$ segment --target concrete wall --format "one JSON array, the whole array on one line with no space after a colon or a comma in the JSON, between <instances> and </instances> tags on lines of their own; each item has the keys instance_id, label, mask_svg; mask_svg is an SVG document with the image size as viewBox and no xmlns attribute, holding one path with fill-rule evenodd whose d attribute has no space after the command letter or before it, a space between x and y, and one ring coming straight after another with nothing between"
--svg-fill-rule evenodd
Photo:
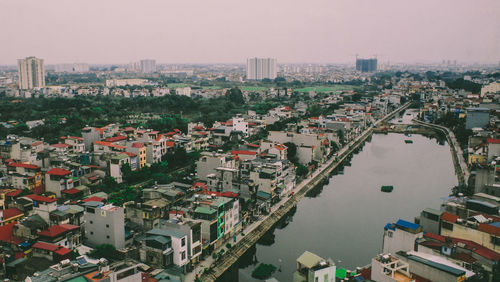
<instances>
[{"instance_id":1,"label":"concrete wall","mask_svg":"<svg viewBox=\"0 0 500 282\"><path fill-rule=\"evenodd\" d=\"M453 230L449 230L447 229L441 228L441 236L448 236L463 239L470 240L475 242L493 251L500 252L500 246L491 243L491 239L492 235L478 230L476 229L465 226L458 224L453 224Z\"/></svg>"},{"instance_id":2,"label":"concrete wall","mask_svg":"<svg viewBox=\"0 0 500 282\"><path fill-rule=\"evenodd\" d=\"M399 251L410 251L414 250L415 240L424 236L422 232L416 234L409 232L396 228L394 231L389 229L384 231L383 244L383 253L389 253L394 254Z\"/></svg>"},{"instance_id":3,"label":"concrete wall","mask_svg":"<svg viewBox=\"0 0 500 282\"><path fill-rule=\"evenodd\" d=\"M113 210L107 210L100 208L95 208L95 213L91 213L86 210L84 214L85 222L85 235L91 245L95 246L101 244L112 244L116 249L125 248L124 219L124 209L121 207L114 207Z\"/></svg>"}]
</instances>

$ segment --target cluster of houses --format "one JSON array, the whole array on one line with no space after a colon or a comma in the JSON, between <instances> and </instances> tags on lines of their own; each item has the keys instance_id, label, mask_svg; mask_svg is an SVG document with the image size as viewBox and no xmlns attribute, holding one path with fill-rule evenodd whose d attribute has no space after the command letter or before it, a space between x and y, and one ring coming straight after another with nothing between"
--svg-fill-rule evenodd
<instances>
[{"instance_id":1,"label":"cluster of houses","mask_svg":"<svg viewBox=\"0 0 500 282\"><path fill-rule=\"evenodd\" d=\"M231 120L218 122L209 128L199 123L189 123L187 133L176 130L165 132L110 124L100 128L87 126L81 130L81 136L62 136L57 144L48 144L42 140L11 135L0 141L0 186L0 240L2 247L0 259L5 265L2 275L18 280L28 276L31 281L52 281L90 275L101 277L97 281L129 275L148 275L156 279L163 277L181 277L199 263L203 254L223 247L242 231L244 224L269 211L270 207L284 197L288 197L300 177L296 176L296 164L305 165L310 173L346 142L353 138L374 120L372 114L383 115L387 103L377 107L371 103L362 102L343 105L333 115L307 118L286 126L283 131L270 131L267 138L252 142L246 140L263 130L268 125L292 117L300 117L308 106L300 102L294 107L280 106L261 116L250 110L246 115L236 115ZM196 164L196 176L187 183L149 184L141 188L138 198L119 205L113 204L112 196L96 188L109 176L119 183L124 181L124 165L134 172L163 161L165 155L183 147L187 152L200 151L200 157ZM88 251L103 244L111 244L124 259L118 264L91 258ZM288 159L288 146L297 147L293 162ZM229 150L222 150L226 142L241 144Z\"/></svg>"}]
</instances>

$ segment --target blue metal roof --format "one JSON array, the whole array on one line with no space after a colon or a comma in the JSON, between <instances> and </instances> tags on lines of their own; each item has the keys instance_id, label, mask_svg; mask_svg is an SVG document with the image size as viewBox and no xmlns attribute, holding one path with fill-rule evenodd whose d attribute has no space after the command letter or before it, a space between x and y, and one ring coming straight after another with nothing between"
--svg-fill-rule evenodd
<instances>
[{"instance_id":1,"label":"blue metal roof","mask_svg":"<svg viewBox=\"0 0 500 282\"><path fill-rule=\"evenodd\" d=\"M389 230L387 229L395 230L395 225L394 227L392 223L387 223L384 228L384 230Z\"/></svg>"},{"instance_id":2,"label":"blue metal roof","mask_svg":"<svg viewBox=\"0 0 500 282\"><path fill-rule=\"evenodd\" d=\"M413 223L400 219L396 222L397 227L398 226L399 226L410 229L416 231L420 226L420 225Z\"/></svg>"},{"instance_id":3,"label":"blue metal roof","mask_svg":"<svg viewBox=\"0 0 500 282\"><path fill-rule=\"evenodd\" d=\"M500 222L495 222L488 224L494 226L496 227L499 227L500 229Z\"/></svg>"}]
</instances>

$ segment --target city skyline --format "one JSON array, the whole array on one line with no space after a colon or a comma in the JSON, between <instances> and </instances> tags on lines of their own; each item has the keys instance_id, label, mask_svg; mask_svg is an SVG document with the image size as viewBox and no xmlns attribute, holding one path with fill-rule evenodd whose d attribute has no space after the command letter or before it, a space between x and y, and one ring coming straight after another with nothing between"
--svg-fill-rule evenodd
<instances>
[{"instance_id":1,"label":"city skyline","mask_svg":"<svg viewBox=\"0 0 500 282\"><path fill-rule=\"evenodd\" d=\"M264 10L259 3L251 2L243 4L220 0L208 3L193 1L175 3L156 1L149 1L139 6L132 2L107 1L99 4L99 9L94 9L96 2L88 1L76 1L69 3L58 1L40 3L36 1L3 1L0 5L0 23L11 28L0 31L1 38L9 38L0 55L0 65L14 65L16 59L30 56L43 57L48 64L82 62L93 64L123 64L149 57L161 63L244 63L247 57L277 57L281 63L353 63L357 54L366 57L378 56L380 62L428 63L449 60L467 63L498 63L500 59L500 22L499 18L500 4L496 1L442 1L437 4L431 1L420 1L416 3L402 3L393 0L370 2L334 1L316 1L291 5L285 1L267 2ZM35 26L32 19L38 19Z\"/></svg>"}]
</instances>

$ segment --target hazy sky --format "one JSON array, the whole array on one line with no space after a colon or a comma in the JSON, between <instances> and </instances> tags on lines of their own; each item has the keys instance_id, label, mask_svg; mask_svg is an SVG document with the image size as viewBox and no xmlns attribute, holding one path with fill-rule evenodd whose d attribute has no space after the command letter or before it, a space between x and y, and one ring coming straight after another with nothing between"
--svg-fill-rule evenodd
<instances>
[{"instance_id":1,"label":"hazy sky","mask_svg":"<svg viewBox=\"0 0 500 282\"><path fill-rule=\"evenodd\" d=\"M277 57L278 63L293 62L330 63L353 62L355 55L366 56L377 55L382 62L439 62L444 59L456 60L460 62L487 62L496 63L500 61L500 0L305 0L301 1L287 0L135 0L0 0L0 64L16 64L16 59L32 55L45 59L45 64L78 62L97 63L126 63L144 58L156 59L158 63L244 63L247 57L260 56Z\"/></svg>"}]
</instances>

